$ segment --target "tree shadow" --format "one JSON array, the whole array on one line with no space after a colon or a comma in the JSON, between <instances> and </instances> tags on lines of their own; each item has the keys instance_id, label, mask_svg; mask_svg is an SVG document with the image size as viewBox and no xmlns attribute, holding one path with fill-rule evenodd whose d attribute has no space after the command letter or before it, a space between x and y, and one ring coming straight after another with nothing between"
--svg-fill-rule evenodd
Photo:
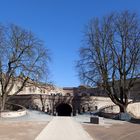
<instances>
[{"instance_id":1,"label":"tree shadow","mask_svg":"<svg viewBox=\"0 0 140 140\"><path fill-rule=\"evenodd\" d=\"M140 124L140 119L133 118L128 122L136 124Z\"/></svg>"}]
</instances>

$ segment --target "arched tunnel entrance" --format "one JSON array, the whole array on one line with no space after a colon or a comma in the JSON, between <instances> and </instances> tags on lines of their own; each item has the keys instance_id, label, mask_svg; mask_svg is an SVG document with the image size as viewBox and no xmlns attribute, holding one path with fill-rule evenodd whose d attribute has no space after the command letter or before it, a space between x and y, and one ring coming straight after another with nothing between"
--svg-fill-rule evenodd
<instances>
[{"instance_id":1,"label":"arched tunnel entrance","mask_svg":"<svg viewBox=\"0 0 140 140\"><path fill-rule=\"evenodd\" d=\"M60 116L71 116L72 111L72 107L68 104L66 103L62 103L60 104L56 107L56 111L59 117Z\"/></svg>"}]
</instances>

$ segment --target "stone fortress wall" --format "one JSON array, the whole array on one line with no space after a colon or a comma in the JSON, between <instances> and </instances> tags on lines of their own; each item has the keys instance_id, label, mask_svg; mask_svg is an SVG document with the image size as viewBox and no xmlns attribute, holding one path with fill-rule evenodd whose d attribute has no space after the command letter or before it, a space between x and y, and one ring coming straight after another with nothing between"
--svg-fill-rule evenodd
<instances>
[{"instance_id":1,"label":"stone fortress wall","mask_svg":"<svg viewBox=\"0 0 140 140\"><path fill-rule=\"evenodd\" d=\"M57 114L57 107L61 104L65 104L69 105L72 109L72 112L74 115L78 113L91 112L101 108L105 106L114 105L114 104L107 96L104 92L104 91L98 88L94 88L82 86L76 87L67 87L63 88L53 87L53 88L47 85L42 85L42 87L31 86L29 87L25 87L22 92L21 92L17 95L12 97L10 100L10 102L22 105L26 107L27 108L32 109L41 110L50 114ZM130 90L129 98L136 102L140 101L140 82L137 82L131 91ZM16 88L18 87L13 87Z\"/></svg>"},{"instance_id":2,"label":"stone fortress wall","mask_svg":"<svg viewBox=\"0 0 140 140\"><path fill-rule=\"evenodd\" d=\"M10 102L22 105L26 107L26 108L33 109L41 110L50 114L57 114L58 106L62 104L64 105L68 104L70 108L71 107L73 115L74 114L88 112L92 112L105 106L114 105L114 103L110 100L102 89L97 87L93 88L84 86L74 87L67 87L61 88L54 86L40 83L39 86L34 85L30 86L26 86L19 94L10 98L9 102ZM129 99L131 99L135 102L136 102L140 101L140 82L139 80L131 90L129 94ZM19 83L13 88L11 95L18 87Z\"/></svg>"}]
</instances>

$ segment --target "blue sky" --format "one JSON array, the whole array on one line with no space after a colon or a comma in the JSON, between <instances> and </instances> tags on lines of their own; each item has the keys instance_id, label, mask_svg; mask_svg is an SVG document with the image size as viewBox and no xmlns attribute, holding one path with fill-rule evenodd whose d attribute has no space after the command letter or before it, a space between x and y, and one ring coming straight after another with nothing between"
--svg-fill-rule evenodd
<instances>
[{"instance_id":1,"label":"blue sky","mask_svg":"<svg viewBox=\"0 0 140 140\"><path fill-rule=\"evenodd\" d=\"M81 41L83 38L83 33L84 27L92 17L101 17L104 15L108 14L113 11L117 11L128 10L134 11L140 14L140 0L0 0L0 23L5 24L13 23L18 25L24 28L31 30L41 39L45 41L45 45L50 49L52 61L50 64L50 69L51 73L50 78L57 86L65 87L72 86L78 86L80 83L75 68L75 62L78 58L78 50L82 44Z\"/></svg>"}]
</instances>

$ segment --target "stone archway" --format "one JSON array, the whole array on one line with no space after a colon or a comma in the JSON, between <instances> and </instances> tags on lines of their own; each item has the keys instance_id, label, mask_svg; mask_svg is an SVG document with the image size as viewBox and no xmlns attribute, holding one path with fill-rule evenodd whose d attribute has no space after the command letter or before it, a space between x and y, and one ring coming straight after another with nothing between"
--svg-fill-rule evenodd
<instances>
[{"instance_id":1,"label":"stone archway","mask_svg":"<svg viewBox=\"0 0 140 140\"><path fill-rule=\"evenodd\" d=\"M60 116L71 116L72 111L72 107L68 104L66 103L62 103L60 104L56 107L56 111L59 117Z\"/></svg>"}]
</instances>

